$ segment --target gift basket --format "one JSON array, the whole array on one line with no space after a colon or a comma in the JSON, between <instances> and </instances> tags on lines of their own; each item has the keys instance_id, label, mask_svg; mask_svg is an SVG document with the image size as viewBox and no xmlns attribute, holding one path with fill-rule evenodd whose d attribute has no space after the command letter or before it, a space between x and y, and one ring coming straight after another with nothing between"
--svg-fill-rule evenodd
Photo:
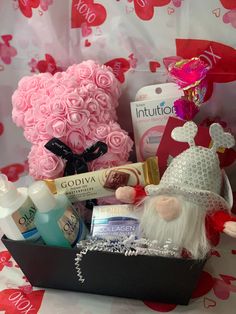
<instances>
[{"instance_id":1,"label":"gift basket","mask_svg":"<svg viewBox=\"0 0 236 314\"><path fill-rule=\"evenodd\" d=\"M28 158L30 175L36 180L28 187L16 188L4 175L0 174L0 205L1 209L0 226L6 235L1 239L33 286L52 288L181 304L188 304L199 277L220 232L236 238L236 219L229 213L232 206L232 193L228 178L221 166L219 154L235 145L235 138L218 123L211 124L209 128L198 126L193 120L203 103L207 93L206 75L209 68L199 57L186 60L174 60L167 65L171 82L143 87L137 92L136 99L130 103L134 135L134 142L126 131L122 129L118 121L116 110L121 92L119 83L110 67L89 60L71 66L64 72L38 74L21 79L12 97L13 108L12 117L17 126L23 129L25 137L32 145ZM134 145L137 157L130 153L134 152Z\"/></svg>"}]
</instances>

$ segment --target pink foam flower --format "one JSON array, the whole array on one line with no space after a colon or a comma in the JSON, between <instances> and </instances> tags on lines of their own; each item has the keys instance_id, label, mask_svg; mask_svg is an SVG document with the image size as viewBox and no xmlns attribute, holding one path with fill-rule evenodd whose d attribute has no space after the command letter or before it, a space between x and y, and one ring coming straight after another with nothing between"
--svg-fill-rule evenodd
<instances>
[{"instance_id":1,"label":"pink foam flower","mask_svg":"<svg viewBox=\"0 0 236 314\"><path fill-rule=\"evenodd\" d=\"M41 142L40 139L40 137L38 131L36 127L25 127L24 131L24 135L27 141L34 144L37 144Z\"/></svg>"},{"instance_id":2,"label":"pink foam flower","mask_svg":"<svg viewBox=\"0 0 236 314\"><path fill-rule=\"evenodd\" d=\"M49 135L52 137L60 138L66 135L67 131L67 122L64 118L64 117L53 116L49 116L46 120L46 129Z\"/></svg>"},{"instance_id":3,"label":"pink foam flower","mask_svg":"<svg viewBox=\"0 0 236 314\"><path fill-rule=\"evenodd\" d=\"M45 142L41 142L41 143L32 146L31 150L28 156L29 166L29 174L35 178L38 179L42 179L51 178L53 179L62 176L64 171L65 163L62 159L56 156L45 148L44 147Z\"/></svg>"},{"instance_id":4,"label":"pink foam flower","mask_svg":"<svg viewBox=\"0 0 236 314\"><path fill-rule=\"evenodd\" d=\"M115 78L113 73L106 68L103 69L101 68L97 70L95 76L95 81L98 87L102 88L103 89L108 92L112 92L114 87L113 88Z\"/></svg>"},{"instance_id":5,"label":"pink foam flower","mask_svg":"<svg viewBox=\"0 0 236 314\"><path fill-rule=\"evenodd\" d=\"M108 135L106 138L106 143L108 146L109 151L116 154L125 159L128 158L129 152L131 151L133 144L132 140L131 140L127 134L127 133L120 129L120 131L114 131L108 134Z\"/></svg>"},{"instance_id":6,"label":"pink foam flower","mask_svg":"<svg viewBox=\"0 0 236 314\"><path fill-rule=\"evenodd\" d=\"M83 128L71 128L67 133L65 137L61 139L63 140L62 141L72 149L74 153L81 153L89 146L86 140L86 136Z\"/></svg>"},{"instance_id":7,"label":"pink foam flower","mask_svg":"<svg viewBox=\"0 0 236 314\"><path fill-rule=\"evenodd\" d=\"M32 75L34 76L26 76L21 79L18 84L18 88L21 90L27 92L25 91L34 90L38 90L40 87L40 82L41 78L36 75Z\"/></svg>"},{"instance_id":8,"label":"pink foam flower","mask_svg":"<svg viewBox=\"0 0 236 314\"><path fill-rule=\"evenodd\" d=\"M26 99L26 93L22 91L18 90L17 90L13 93L12 97L12 101L13 107L14 108L19 112L25 113L31 106L31 105Z\"/></svg>"},{"instance_id":9,"label":"pink foam flower","mask_svg":"<svg viewBox=\"0 0 236 314\"><path fill-rule=\"evenodd\" d=\"M90 60L86 61L85 61L77 65L74 69L74 74L76 78L78 81L89 80L93 81L94 79L94 73L97 67L97 65L94 61Z\"/></svg>"},{"instance_id":10,"label":"pink foam flower","mask_svg":"<svg viewBox=\"0 0 236 314\"><path fill-rule=\"evenodd\" d=\"M24 126L24 114L23 112L18 110L15 108L13 108L12 113L12 118L14 123L19 127L20 127L24 128L25 124Z\"/></svg>"}]
</instances>

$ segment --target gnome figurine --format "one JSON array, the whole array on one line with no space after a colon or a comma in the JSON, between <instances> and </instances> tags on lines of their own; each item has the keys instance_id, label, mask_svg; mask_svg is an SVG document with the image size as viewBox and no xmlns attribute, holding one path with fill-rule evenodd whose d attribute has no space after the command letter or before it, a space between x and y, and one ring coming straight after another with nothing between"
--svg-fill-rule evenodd
<instances>
[{"instance_id":1,"label":"gnome figurine","mask_svg":"<svg viewBox=\"0 0 236 314\"><path fill-rule=\"evenodd\" d=\"M178 247L182 249L192 258L198 259L203 258L208 254L212 246L217 244L217 239L219 236L219 232L223 232L233 237L236 237L236 219L230 215L230 210L232 206L232 191L227 177L224 171L220 169L218 156L216 152L219 147L229 148L234 146L235 140L233 136L229 133L225 133L223 129L220 125L215 123L210 126L210 133L213 144L211 148L207 148L195 145L194 139L198 130L197 125L193 122L186 122L183 127L178 127L173 130L171 135L174 140L188 143L190 147L172 160L162 177L159 185L149 185L143 190L139 187L134 188L130 187L122 187L116 190L116 197L121 201L128 203L135 203L142 198L143 212L141 220L141 231L143 236L151 240L157 240L160 245L165 245L166 241L170 239Z\"/></svg>"}]
</instances>

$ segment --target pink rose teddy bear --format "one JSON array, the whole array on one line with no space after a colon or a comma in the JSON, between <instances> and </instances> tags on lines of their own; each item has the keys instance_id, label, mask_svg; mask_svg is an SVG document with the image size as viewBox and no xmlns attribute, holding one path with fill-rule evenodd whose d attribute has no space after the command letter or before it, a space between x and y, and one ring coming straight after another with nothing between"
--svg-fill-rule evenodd
<instances>
[{"instance_id":1,"label":"pink rose teddy bear","mask_svg":"<svg viewBox=\"0 0 236 314\"><path fill-rule=\"evenodd\" d=\"M108 150L106 154L89 163L89 170L94 170L123 164L127 162L133 143L126 131L122 130L117 121L116 109L118 105L118 99L120 95L120 84L115 77L111 68L104 65L100 65L94 61L90 60L70 66L65 72L58 72L53 75L49 73L43 73L36 75L24 77L19 81L18 86L12 97L13 109L12 114L13 120L18 126L23 128L25 138L33 145L28 157L29 165L29 173L36 179L55 178L63 175L65 164L65 160L55 155L45 148L45 144L53 138L59 139L71 149L76 154L81 154L86 149L98 141L104 142L107 146Z\"/></svg>"}]
</instances>

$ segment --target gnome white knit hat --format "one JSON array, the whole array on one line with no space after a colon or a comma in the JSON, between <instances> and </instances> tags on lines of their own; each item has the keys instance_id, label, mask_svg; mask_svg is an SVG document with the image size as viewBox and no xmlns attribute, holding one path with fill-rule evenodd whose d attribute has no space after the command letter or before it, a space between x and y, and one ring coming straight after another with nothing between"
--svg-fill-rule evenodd
<instances>
[{"instance_id":1,"label":"gnome white knit hat","mask_svg":"<svg viewBox=\"0 0 236 314\"><path fill-rule=\"evenodd\" d=\"M195 145L194 139L198 130L197 125L193 122L186 122L182 127L178 127L173 130L171 136L177 141L189 143L190 147L172 160L162 177L159 185L150 185L145 188L147 195L174 194L183 195L193 202L198 204L203 208L215 210L229 210L232 206L232 191L226 174L220 169L218 156L216 152L219 147L229 148L234 146L235 140L233 136L229 133L224 132L223 128L219 124L215 123L210 126L210 133L213 143L212 148L207 148Z\"/></svg>"}]
</instances>

